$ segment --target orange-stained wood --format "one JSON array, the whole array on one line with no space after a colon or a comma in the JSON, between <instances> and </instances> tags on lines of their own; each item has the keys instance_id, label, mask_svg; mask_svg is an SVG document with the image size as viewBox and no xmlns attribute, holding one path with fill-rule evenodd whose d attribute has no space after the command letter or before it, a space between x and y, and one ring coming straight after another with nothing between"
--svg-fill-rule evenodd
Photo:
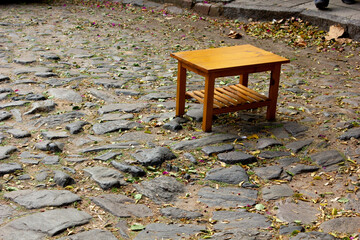
<instances>
[{"instance_id":1,"label":"orange-stained wood","mask_svg":"<svg viewBox=\"0 0 360 240\"><path fill-rule=\"evenodd\" d=\"M236 46L219 48L215 48L191 51L187 51L174 53L171 53L171 56L184 63L196 69L198 69L204 72L208 72L225 71L234 68L249 66L255 67L259 65L270 63L272 64L277 63L287 63L290 61L287 59L272 53L250 45L239 45L241 46Z\"/></svg>"}]
</instances>

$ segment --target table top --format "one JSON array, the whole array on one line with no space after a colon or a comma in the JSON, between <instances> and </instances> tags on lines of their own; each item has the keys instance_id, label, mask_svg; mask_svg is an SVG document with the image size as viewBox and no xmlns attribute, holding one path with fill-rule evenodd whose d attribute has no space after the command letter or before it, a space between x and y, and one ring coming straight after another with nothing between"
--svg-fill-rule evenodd
<instances>
[{"instance_id":1,"label":"table top","mask_svg":"<svg viewBox=\"0 0 360 240\"><path fill-rule=\"evenodd\" d=\"M251 66L259 66L267 64L282 63L286 63L291 62L287 59L272 53L253 46L248 44L247 45L243 45L228 47L214 48L199 50L179 52L175 53L171 53L171 57L173 57L178 60L190 66L203 71L208 72L242 67Z\"/></svg>"}]
</instances>

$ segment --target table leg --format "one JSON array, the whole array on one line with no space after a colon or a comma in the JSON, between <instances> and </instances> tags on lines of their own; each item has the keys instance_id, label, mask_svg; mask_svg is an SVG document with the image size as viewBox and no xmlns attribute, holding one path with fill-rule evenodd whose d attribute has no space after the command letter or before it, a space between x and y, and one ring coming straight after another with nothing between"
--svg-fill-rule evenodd
<instances>
[{"instance_id":1,"label":"table leg","mask_svg":"<svg viewBox=\"0 0 360 240\"><path fill-rule=\"evenodd\" d=\"M210 132L212 127L213 108L214 88L215 78L211 75L207 75L205 78L205 93L204 98L203 113L203 117L202 130L206 132Z\"/></svg>"},{"instance_id":2,"label":"table leg","mask_svg":"<svg viewBox=\"0 0 360 240\"><path fill-rule=\"evenodd\" d=\"M249 74L248 73L244 74L246 73L242 74L241 73L239 83L244 86L247 87L248 85L248 76Z\"/></svg>"},{"instance_id":3,"label":"table leg","mask_svg":"<svg viewBox=\"0 0 360 240\"><path fill-rule=\"evenodd\" d=\"M177 83L177 87L176 106L176 116L182 116L185 112L185 103L186 83L186 69L183 67L181 62L179 60L178 64Z\"/></svg>"},{"instance_id":4,"label":"table leg","mask_svg":"<svg viewBox=\"0 0 360 240\"><path fill-rule=\"evenodd\" d=\"M281 64L276 64L271 72L270 81L269 94L270 104L267 109L266 119L269 120L275 120L277 102L279 85L281 68Z\"/></svg>"}]
</instances>

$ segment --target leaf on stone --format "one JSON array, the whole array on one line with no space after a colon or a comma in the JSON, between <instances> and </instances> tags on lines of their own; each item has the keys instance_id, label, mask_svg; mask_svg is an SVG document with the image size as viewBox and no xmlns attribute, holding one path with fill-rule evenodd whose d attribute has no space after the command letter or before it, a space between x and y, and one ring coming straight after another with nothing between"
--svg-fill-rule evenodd
<instances>
[{"instance_id":1,"label":"leaf on stone","mask_svg":"<svg viewBox=\"0 0 360 240\"><path fill-rule=\"evenodd\" d=\"M344 197L340 198L337 200L337 201L341 203L345 203L349 202L349 199L348 199Z\"/></svg>"},{"instance_id":2,"label":"leaf on stone","mask_svg":"<svg viewBox=\"0 0 360 240\"><path fill-rule=\"evenodd\" d=\"M265 206L262 204L256 204L255 207L255 209L261 211L265 209Z\"/></svg>"},{"instance_id":3,"label":"leaf on stone","mask_svg":"<svg viewBox=\"0 0 360 240\"><path fill-rule=\"evenodd\" d=\"M294 223L299 224L303 223L300 221L302 220L294 220Z\"/></svg>"},{"instance_id":4,"label":"leaf on stone","mask_svg":"<svg viewBox=\"0 0 360 240\"><path fill-rule=\"evenodd\" d=\"M6 190L9 191L18 191L19 189L15 187L6 187Z\"/></svg>"},{"instance_id":5,"label":"leaf on stone","mask_svg":"<svg viewBox=\"0 0 360 240\"><path fill-rule=\"evenodd\" d=\"M345 31L345 29L344 28L340 26L333 25L331 26L330 26L328 34L325 38L327 40L337 39L344 35Z\"/></svg>"},{"instance_id":6,"label":"leaf on stone","mask_svg":"<svg viewBox=\"0 0 360 240\"><path fill-rule=\"evenodd\" d=\"M141 224L133 224L132 226L131 224L130 230L135 231L140 231L144 229L146 227Z\"/></svg>"},{"instance_id":7,"label":"leaf on stone","mask_svg":"<svg viewBox=\"0 0 360 240\"><path fill-rule=\"evenodd\" d=\"M135 194L134 199L136 200L140 200L142 198L142 194Z\"/></svg>"}]
</instances>

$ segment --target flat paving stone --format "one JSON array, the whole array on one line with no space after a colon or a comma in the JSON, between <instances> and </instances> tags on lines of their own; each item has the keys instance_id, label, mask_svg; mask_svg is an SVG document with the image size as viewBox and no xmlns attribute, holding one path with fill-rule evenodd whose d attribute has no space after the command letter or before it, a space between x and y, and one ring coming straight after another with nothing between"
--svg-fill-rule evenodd
<instances>
[{"instance_id":1,"label":"flat paving stone","mask_svg":"<svg viewBox=\"0 0 360 240\"><path fill-rule=\"evenodd\" d=\"M53 176L54 181L58 186L65 187L69 185L75 184L75 180L68 174L64 172L59 170L55 170L54 173L54 178Z\"/></svg>"},{"instance_id":2,"label":"flat paving stone","mask_svg":"<svg viewBox=\"0 0 360 240\"><path fill-rule=\"evenodd\" d=\"M0 74L0 82L2 82L10 80L10 77Z\"/></svg>"},{"instance_id":3,"label":"flat paving stone","mask_svg":"<svg viewBox=\"0 0 360 240\"><path fill-rule=\"evenodd\" d=\"M137 142L131 141L132 142L118 143L110 144L97 146L83 149L79 149L79 153L98 152L107 150L124 149L131 149L135 147L141 145Z\"/></svg>"},{"instance_id":4,"label":"flat paving stone","mask_svg":"<svg viewBox=\"0 0 360 240\"><path fill-rule=\"evenodd\" d=\"M259 158L270 159L281 157L287 156L291 156L291 153L290 152L278 151L262 151L258 156Z\"/></svg>"},{"instance_id":5,"label":"flat paving stone","mask_svg":"<svg viewBox=\"0 0 360 240\"><path fill-rule=\"evenodd\" d=\"M257 213L253 213L247 212L244 208L239 210L231 211L214 211L213 214L212 219L218 221L214 225L214 230L220 231L233 232L233 233L238 232L245 232L249 231L254 230L266 229L271 226L271 221L268 220L266 216Z\"/></svg>"},{"instance_id":6,"label":"flat paving stone","mask_svg":"<svg viewBox=\"0 0 360 240\"><path fill-rule=\"evenodd\" d=\"M117 104L110 104L102 106L98 111L99 114L105 114L115 112L135 113L142 111L143 109L148 107L150 105L146 103L119 103Z\"/></svg>"},{"instance_id":7,"label":"flat paving stone","mask_svg":"<svg viewBox=\"0 0 360 240\"><path fill-rule=\"evenodd\" d=\"M81 95L73 90L65 88L61 89L62 88L52 88L48 90L48 93L49 95L54 97L54 99L58 99L67 101L75 103L80 103L83 101Z\"/></svg>"},{"instance_id":8,"label":"flat paving stone","mask_svg":"<svg viewBox=\"0 0 360 240\"><path fill-rule=\"evenodd\" d=\"M319 168L318 166L314 166L301 164L298 164L294 166L289 166L285 168L287 172L289 172L293 175L297 175L303 173L313 172L319 170Z\"/></svg>"},{"instance_id":9,"label":"flat paving stone","mask_svg":"<svg viewBox=\"0 0 360 240\"><path fill-rule=\"evenodd\" d=\"M218 160L228 164L235 164L239 163L244 164L249 164L257 161L256 157L252 155L244 153L240 151L234 151L230 152L222 153L218 154Z\"/></svg>"},{"instance_id":10,"label":"flat paving stone","mask_svg":"<svg viewBox=\"0 0 360 240\"><path fill-rule=\"evenodd\" d=\"M234 166L230 168L219 168L211 170L206 174L205 180L209 180L214 181L227 183L232 184L238 184L241 182L245 182L249 181L249 178L245 170L240 166Z\"/></svg>"},{"instance_id":11,"label":"flat paving stone","mask_svg":"<svg viewBox=\"0 0 360 240\"><path fill-rule=\"evenodd\" d=\"M41 162L44 164L48 164L51 165L55 164L59 164L60 160L59 156L45 156Z\"/></svg>"},{"instance_id":12,"label":"flat paving stone","mask_svg":"<svg viewBox=\"0 0 360 240\"><path fill-rule=\"evenodd\" d=\"M216 154L225 152L234 150L234 146L230 144L223 144L225 145L215 146L206 146L200 150L202 151L202 152L209 156L213 154Z\"/></svg>"},{"instance_id":13,"label":"flat paving stone","mask_svg":"<svg viewBox=\"0 0 360 240\"><path fill-rule=\"evenodd\" d=\"M257 140L256 148L261 150L269 147L278 146L282 146L283 144L279 141L275 139L271 138L261 138Z\"/></svg>"},{"instance_id":14,"label":"flat paving stone","mask_svg":"<svg viewBox=\"0 0 360 240\"><path fill-rule=\"evenodd\" d=\"M15 138L21 138L30 137L31 135L31 133L25 130L19 129L11 129L7 131L10 134Z\"/></svg>"},{"instance_id":15,"label":"flat paving stone","mask_svg":"<svg viewBox=\"0 0 360 240\"><path fill-rule=\"evenodd\" d=\"M360 217L338 217L340 218L335 218L324 222L320 225L320 229L327 233L333 232L335 231L339 233L356 234L358 234L360 229Z\"/></svg>"},{"instance_id":16,"label":"flat paving stone","mask_svg":"<svg viewBox=\"0 0 360 240\"><path fill-rule=\"evenodd\" d=\"M26 104L30 102L26 101L12 101L14 102L3 103L5 104L0 104L0 109L6 108L19 107L26 105Z\"/></svg>"},{"instance_id":17,"label":"flat paving stone","mask_svg":"<svg viewBox=\"0 0 360 240\"><path fill-rule=\"evenodd\" d=\"M144 195L152 200L157 204L168 203L176 200L179 194L181 194L186 190L183 184L179 182L174 178L170 177L162 176L163 177L158 177L151 180L141 182L141 184L135 185L136 190L140 193Z\"/></svg>"},{"instance_id":18,"label":"flat paving stone","mask_svg":"<svg viewBox=\"0 0 360 240\"><path fill-rule=\"evenodd\" d=\"M273 185L269 187L263 187L262 190L262 198L267 201L279 199L283 197L289 197L293 195L294 193L294 192L289 186L285 184L280 184L282 185Z\"/></svg>"},{"instance_id":19,"label":"flat paving stone","mask_svg":"<svg viewBox=\"0 0 360 240\"><path fill-rule=\"evenodd\" d=\"M14 172L18 170L22 170L23 169L21 165L17 163L3 163L1 164L0 165L0 176L4 175L5 174Z\"/></svg>"},{"instance_id":20,"label":"flat paving stone","mask_svg":"<svg viewBox=\"0 0 360 240\"><path fill-rule=\"evenodd\" d=\"M63 131L45 131L40 134L45 138L50 140L64 138L68 138L69 136L67 132Z\"/></svg>"},{"instance_id":21,"label":"flat paving stone","mask_svg":"<svg viewBox=\"0 0 360 240\"><path fill-rule=\"evenodd\" d=\"M313 231L312 232L300 233L298 234L294 237L290 238L290 240L333 240L338 239L329 234L321 232L317 232Z\"/></svg>"},{"instance_id":22,"label":"flat paving stone","mask_svg":"<svg viewBox=\"0 0 360 240\"><path fill-rule=\"evenodd\" d=\"M203 226L191 224L173 224L155 223L151 223L146 226L144 230L139 233L134 239L135 240L143 240L166 239L171 239L175 240L182 239L186 239L193 235L194 235L201 232L201 231L205 230L205 227Z\"/></svg>"},{"instance_id":23,"label":"flat paving stone","mask_svg":"<svg viewBox=\"0 0 360 240\"><path fill-rule=\"evenodd\" d=\"M353 128L348 130L338 138L341 140L348 140L352 138L359 139L360 137L360 127L356 127L358 128Z\"/></svg>"},{"instance_id":24,"label":"flat paving stone","mask_svg":"<svg viewBox=\"0 0 360 240\"><path fill-rule=\"evenodd\" d=\"M315 208L312 204L307 202L299 201L297 203L290 201L285 201L278 203L277 206L278 207L276 216L281 220L289 223L293 223L300 220L301 224L307 224L305 225L311 224L317 220L317 215L320 213L316 206Z\"/></svg>"},{"instance_id":25,"label":"flat paving stone","mask_svg":"<svg viewBox=\"0 0 360 240\"><path fill-rule=\"evenodd\" d=\"M327 167L332 165L337 164L344 161L344 159L343 157L338 151L334 150L329 150L327 151L321 152L310 155L311 160L315 162L319 165L323 167Z\"/></svg>"},{"instance_id":26,"label":"flat paving stone","mask_svg":"<svg viewBox=\"0 0 360 240\"><path fill-rule=\"evenodd\" d=\"M85 116L85 114L81 112L77 111L73 111L71 112L67 112L63 114L46 116L47 117L43 117L36 121L34 125L35 126L39 127L46 126L50 128L56 127L64 123L67 123Z\"/></svg>"},{"instance_id":27,"label":"flat paving stone","mask_svg":"<svg viewBox=\"0 0 360 240\"><path fill-rule=\"evenodd\" d=\"M119 152L113 152L109 151L109 152L103 154L99 156L96 156L92 159L96 160L107 161L116 157L117 156L121 155L123 153Z\"/></svg>"},{"instance_id":28,"label":"flat paving stone","mask_svg":"<svg viewBox=\"0 0 360 240\"><path fill-rule=\"evenodd\" d=\"M204 215L199 212L193 211L189 211L187 210L174 207L168 207L160 209L160 211L161 215L177 219L195 219L203 216Z\"/></svg>"},{"instance_id":29,"label":"flat paving stone","mask_svg":"<svg viewBox=\"0 0 360 240\"><path fill-rule=\"evenodd\" d=\"M305 147L310 145L313 141L313 139L306 139L308 140L303 140L290 143L284 146L288 149L289 149L295 153L297 153L303 149Z\"/></svg>"},{"instance_id":30,"label":"flat paving stone","mask_svg":"<svg viewBox=\"0 0 360 240\"><path fill-rule=\"evenodd\" d=\"M143 126L141 124L137 122L133 122L125 120L118 120L116 121L111 121L107 122L99 123L94 124L92 130L93 128L94 133L98 135L109 133L111 132L129 130L135 128L143 128Z\"/></svg>"},{"instance_id":31,"label":"flat paving stone","mask_svg":"<svg viewBox=\"0 0 360 240\"><path fill-rule=\"evenodd\" d=\"M172 149L177 150L189 150L209 145L222 143L229 142L233 141L240 138L239 136L230 134L215 134L198 139L183 141L177 143L172 146Z\"/></svg>"},{"instance_id":32,"label":"flat paving stone","mask_svg":"<svg viewBox=\"0 0 360 240\"><path fill-rule=\"evenodd\" d=\"M54 207L66 205L70 204L77 201L81 201L81 198L77 195L69 191L65 190L40 190L36 191L32 190L20 190L11 192L3 194L5 199L9 199L29 209L34 209L53 206Z\"/></svg>"},{"instance_id":33,"label":"flat paving stone","mask_svg":"<svg viewBox=\"0 0 360 240\"><path fill-rule=\"evenodd\" d=\"M168 160L176 159L176 155L169 149L165 147L157 147L153 149L146 149L138 151L135 155L134 153L133 156L141 165L146 166L159 166L164 162Z\"/></svg>"},{"instance_id":34,"label":"flat paving stone","mask_svg":"<svg viewBox=\"0 0 360 240\"><path fill-rule=\"evenodd\" d=\"M86 231L71 235L64 237L58 239L60 240L117 240L117 238L109 231L104 230L100 229L94 229L92 230Z\"/></svg>"},{"instance_id":35,"label":"flat paving stone","mask_svg":"<svg viewBox=\"0 0 360 240\"><path fill-rule=\"evenodd\" d=\"M284 170L280 167L276 166L268 166L270 167L266 167L254 168L253 170L257 176L258 175L261 178L268 180L275 179L279 179L283 171Z\"/></svg>"},{"instance_id":36,"label":"flat paving stone","mask_svg":"<svg viewBox=\"0 0 360 240\"><path fill-rule=\"evenodd\" d=\"M123 175L118 171L114 169L103 167L94 167L90 168L87 168L83 169L84 172L90 175L93 180L103 189L105 190L109 189L113 187L118 187L123 184L122 183Z\"/></svg>"},{"instance_id":37,"label":"flat paving stone","mask_svg":"<svg viewBox=\"0 0 360 240\"><path fill-rule=\"evenodd\" d=\"M35 213L21 218L16 219L12 221L0 228L0 238L11 240L30 240L43 239L47 237L53 236L69 228L85 224L89 222L92 217L85 212L76 210L77 209L70 208L66 209L62 209L48 210L44 212Z\"/></svg>"},{"instance_id":38,"label":"flat paving stone","mask_svg":"<svg viewBox=\"0 0 360 240\"><path fill-rule=\"evenodd\" d=\"M143 204L135 204L134 200L124 195L120 194L106 194L95 197L90 198L95 204L99 206L105 210L118 217L122 217L127 218L132 217L136 217L140 218L153 216L153 212L150 208Z\"/></svg>"},{"instance_id":39,"label":"flat paving stone","mask_svg":"<svg viewBox=\"0 0 360 240\"><path fill-rule=\"evenodd\" d=\"M296 137L301 135L308 130L308 127L305 126L296 122L288 122L284 124L283 128L293 136Z\"/></svg>"},{"instance_id":40,"label":"flat paving stone","mask_svg":"<svg viewBox=\"0 0 360 240\"><path fill-rule=\"evenodd\" d=\"M16 214L17 212L15 208L11 206L3 204L0 204L0 224L1 224L9 218Z\"/></svg>"},{"instance_id":41,"label":"flat paving stone","mask_svg":"<svg viewBox=\"0 0 360 240\"><path fill-rule=\"evenodd\" d=\"M76 134L80 133L83 129L83 126L90 124L89 122L85 121L77 121L66 125L65 128L67 130L72 134Z\"/></svg>"},{"instance_id":42,"label":"flat paving stone","mask_svg":"<svg viewBox=\"0 0 360 240\"><path fill-rule=\"evenodd\" d=\"M146 175L146 172L142 168L138 166L134 166L119 162L115 161L111 161L111 164L117 169L121 171L126 173L130 173L132 176L137 177L142 177Z\"/></svg>"},{"instance_id":43,"label":"flat paving stone","mask_svg":"<svg viewBox=\"0 0 360 240\"><path fill-rule=\"evenodd\" d=\"M250 189L239 188L231 187L219 187L218 189L209 187L203 187L198 191L199 201L209 206L229 207L248 206L253 206L256 202L258 191Z\"/></svg>"},{"instance_id":44,"label":"flat paving stone","mask_svg":"<svg viewBox=\"0 0 360 240\"><path fill-rule=\"evenodd\" d=\"M0 160L3 159L10 157L10 153L11 154L18 150L18 148L14 146L0 146Z\"/></svg>"},{"instance_id":45,"label":"flat paving stone","mask_svg":"<svg viewBox=\"0 0 360 240\"><path fill-rule=\"evenodd\" d=\"M1 110L0 113L0 121L3 121L8 119L12 117L14 115L10 113L11 112Z\"/></svg>"},{"instance_id":46,"label":"flat paving stone","mask_svg":"<svg viewBox=\"0 0 360 240\"><path fill-rule=\"evenodd\" d=\"M32 106L30 110L24 113L24 115L26 115L38 113L45 112L49 112L53 111L56 107L56 103L52 100L46 100L44 101L36 102L32 103Z\"/></svg>"}]
</instances>

